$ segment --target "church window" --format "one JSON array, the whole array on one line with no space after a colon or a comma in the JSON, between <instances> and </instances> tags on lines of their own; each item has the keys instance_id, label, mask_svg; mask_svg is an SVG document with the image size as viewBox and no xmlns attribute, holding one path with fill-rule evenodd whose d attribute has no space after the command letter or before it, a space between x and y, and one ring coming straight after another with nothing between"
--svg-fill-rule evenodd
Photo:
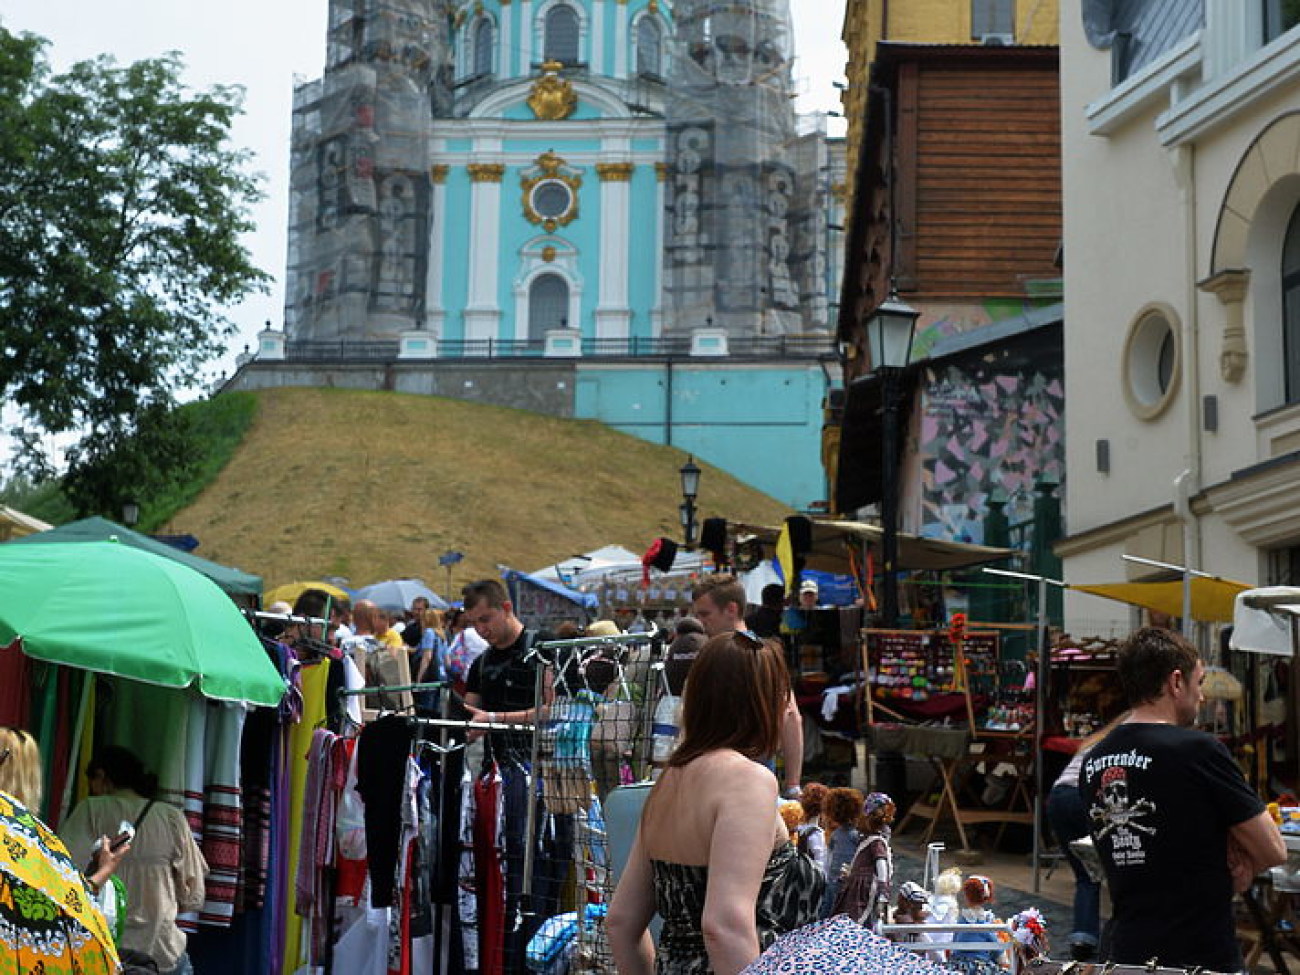
<instances>
[{"instance_id":1,"label":"church window","mask_svg":"<svg viewBox=\"0 0 1300 975\"><path fill-rule=\"evenodd\" d=\"M1281 275L1283 311L1283 348L1284 356L1286 403L1300 402L1300 207L1296 207L1290 218L1283 247Z\"/></svg>"},{"instance_id":2,"label":"church window","mask_svg":"<svg viewBox=\"0 0 1300 975\"><path fill-rule=\"evenodd\" d=\"M529 339L544 339L546 331L566 327L568 323L569 287L564 278L556 274L542 274L535 278L531 284L529 296Z\"/></svg>"},{"instance_id":3,"label":"church window","mask_svg":"<svg viewBox=\"0 0 1300 975\"><path fill-rule=\"evenodd\" d=\"M569 186L564 181L552 179L541 182L532 190L532 205L535 212L544 219L557 219L568 213L573 203L573 195Z\"/></svg>"},{"instance_id":4,"label":"church window","mask_svg":"<svg viewBox=\"0 0 1300 975\"><path fill-rule=\"evenodd\" d=\"M580 32L578 16L572 7L561 3L551 8L545 15L544 38L544 55L546 60L568 65L576 65L579 61L579 40Z\"/></svg>"},{"instance_id":5,"label":"church window","mask_svg":"<svg viewBox=\"0 0 1300 975\"><path fill-rule=\"evenodd\" d=\"M642 18L637 27L636 37L637 47L637 73L640 75L661 76L661 57L662 39L658 24L651 17L647 16Z\"/></svg>"},{"instance_id":6,"label":"church window","mask_svg":"<svg viewBox=\"0 0 1300 975\"><path fill-rule=\"evenodd\" d=\"M473 37L473 68L472 73L475 77L493 74L493 62L494 32L492 22L484 16L476 25Z\"/></svg>"}]
</instances>

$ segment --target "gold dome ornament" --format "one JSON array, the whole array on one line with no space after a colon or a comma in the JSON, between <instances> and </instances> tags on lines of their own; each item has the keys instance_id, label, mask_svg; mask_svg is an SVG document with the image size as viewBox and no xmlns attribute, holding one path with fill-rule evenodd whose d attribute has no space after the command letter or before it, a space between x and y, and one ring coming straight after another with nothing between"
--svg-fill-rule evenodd
<instances>
[{"instance_id":1,"label":"gold dome ornament","mask_svg":"<svg viewBox=\"0 0 1300 975\"><path fill-rule=\"evenodd\" d=\"M563 66L559 61L545 61L542 67L542 75L533 85L527 104L538 119L550 121L566 119L573 114L578 102L577 94L570 83L558 75Z\"/></svg>"}]
</instances>

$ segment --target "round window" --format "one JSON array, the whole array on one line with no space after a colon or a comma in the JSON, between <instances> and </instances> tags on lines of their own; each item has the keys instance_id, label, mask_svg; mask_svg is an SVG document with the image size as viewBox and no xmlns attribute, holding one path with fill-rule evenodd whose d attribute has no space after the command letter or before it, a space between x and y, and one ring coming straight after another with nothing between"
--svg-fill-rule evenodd
<instances>
[{"instance_id":1,"label":"round window","mask_svg":"<svg viewBox=\"0 0 1300 975\"><path fill-rule=\"evenodd\" d=\"M547 180L537 185L534 189L532 195L533 210L544 219L558 219L568 212L572 204L572 192L567 184L559 180Z\"/></svg>"},{"instance_id":2,"label":"round window","mask_svg":"<svg viewBox=\"0 0 1300 975\"><path fill-rule=\"evenodd\" d=\"M1177 389L1179 374L1179 344L1173 311L1162 306L1145 310L1136 320L1130 329L1125 351L1125 393L1131 410L1141 419L1154 419L1165 410Z\"/></svg>"}]
</instances>

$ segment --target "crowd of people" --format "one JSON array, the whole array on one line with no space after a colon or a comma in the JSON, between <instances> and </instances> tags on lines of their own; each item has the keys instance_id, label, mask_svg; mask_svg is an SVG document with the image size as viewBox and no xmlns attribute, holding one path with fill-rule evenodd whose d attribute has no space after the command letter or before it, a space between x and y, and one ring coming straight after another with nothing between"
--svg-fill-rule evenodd
<instances>
[{"instance_id":1,"label":"crowd of people","mask_svg":"<svg viewBox=\"0 0 1300 975\"><path fill-rule=\"evenodd\" d=\"M986 925L993 919L994 887L988 877L940 875L932 890L895 878L890 831L898 807L889 795L804 781L802 728L784 646L775 637L783 610L775 592L748 616L744 588L731 574L702 578L693 593L692 615L677 622L665 657L663 690L676 705L675 736L664 751L606 919L609 942L619 973L740 973L783 935L823 919L844 917L872 932L888 925ZM1069 954L1077 959L1238 971L1243 967L1234 926L1233 895L1287 855L1280 832L1222 742L1195 728L1205 666L1191 645L1165 628L1147 627L1134 632L1119 652L1117 665L1130 710L1083 743L1046 798L1047 813L1077 879ZM364 599L349 607L308 591L286 612L285 642L323 640L342 649L371 684L395 686L430 683L436 688L401 692L374 703L381 708L441 714L450 695L473 740L502 752L526 753L528 727L541 723L555 701L554 672L538 679L537 633L524 626L501 582L488 579L465 587L460 607L443 612L417 598L398 619ZM61 825L67 848L84 869L86 890L122 916L118 940L125 959L153 971L183 975L191 971L177 916L201 902L206 865L181 812L153 799L156 783L133 754L112 746L100 748L85 767L88 794ZM504 875L507 913L521 910L527 835L528 768L518 762L503 769ZM40 753L30 733L0 728L0 789L33 809L40 807ZM921 949L950 969L980 974L1002 965L1002 945L984 950ZM1092 842L1113 901L1110 925L1100 924L1101 885L1071 844ZM974 928L950 941L997 941L986 929ZM936 945L924 932L909 931L899 939ZM655 914L664 920L657 942L649 932ZM329 620L325 627L303 626L302 618ZM618 632L603 621L589 632Z\"/></svg>"}]
</instances>

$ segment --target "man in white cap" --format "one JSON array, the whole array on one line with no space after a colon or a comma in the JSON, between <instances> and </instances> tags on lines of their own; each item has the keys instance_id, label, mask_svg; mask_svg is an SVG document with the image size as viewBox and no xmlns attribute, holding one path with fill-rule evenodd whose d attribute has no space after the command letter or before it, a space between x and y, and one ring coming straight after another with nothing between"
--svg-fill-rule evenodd
<instances>
[{"instance_id":1,"label":"man in white cap","mask_svg":"<svg viewBox=\"0 0 1300 975\"><path fill-rule=\"evenodd\" d=\"M819 602L819 584L811 578L806 578L801 583L799 589L799 608L806 611L817 609Z\"/></svg>"}]
</instances>

